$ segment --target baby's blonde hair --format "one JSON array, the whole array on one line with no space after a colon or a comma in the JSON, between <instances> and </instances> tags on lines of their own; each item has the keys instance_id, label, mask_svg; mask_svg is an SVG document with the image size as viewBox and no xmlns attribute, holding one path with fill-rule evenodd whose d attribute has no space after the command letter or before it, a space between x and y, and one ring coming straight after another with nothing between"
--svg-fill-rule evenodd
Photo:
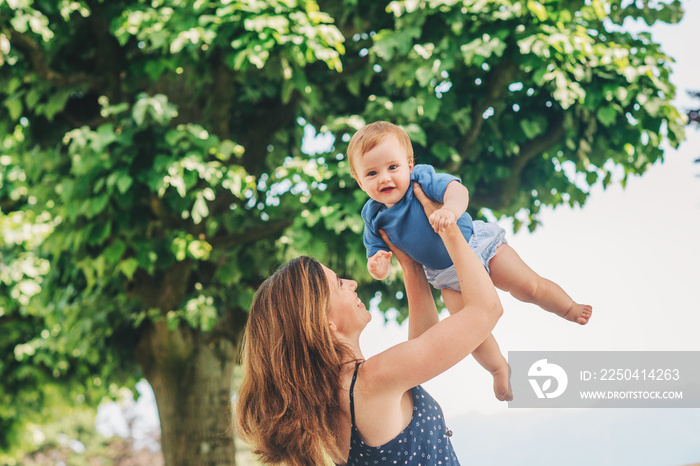
<instances>
[{"instance_id":1,"label":"baby's blonde hair","mask_svg":"<svg viewBox=\"0 0 700 466\"><path fill-rule=\"evenodd\" d=\"M414 156L411 141L406 132L401 128L389 122L383 121L379 121L366 125L354 134L349 143L347 151L347 155L351 170L351 174L356 181L357 179L357 174L355 170L355 162L359 156L363 155L382 143L387 136L392 135L396 138L402 148L405 152L409 163L413 164Z\"/></svg>"}]
</instances>

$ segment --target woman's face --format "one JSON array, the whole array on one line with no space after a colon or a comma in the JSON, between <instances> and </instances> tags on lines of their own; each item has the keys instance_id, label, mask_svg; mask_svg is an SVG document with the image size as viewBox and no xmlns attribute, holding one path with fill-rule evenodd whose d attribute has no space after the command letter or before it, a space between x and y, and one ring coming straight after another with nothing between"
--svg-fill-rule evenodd
<instances>
[{"instance_id":1,"label":"woman's face","mask_svg":"<svg viewBox=\"0 0 700 466\"><path fill-rule=\"evenodd\" d=\"M336 273L324 266L323 267L330 290L330 310L328 316L328 320L336 325L337 331L347 336L360 333L371 319L371 315L368 311L355 292L357 285L356 281L339 278Z\"/></svg>"}]
</instances>

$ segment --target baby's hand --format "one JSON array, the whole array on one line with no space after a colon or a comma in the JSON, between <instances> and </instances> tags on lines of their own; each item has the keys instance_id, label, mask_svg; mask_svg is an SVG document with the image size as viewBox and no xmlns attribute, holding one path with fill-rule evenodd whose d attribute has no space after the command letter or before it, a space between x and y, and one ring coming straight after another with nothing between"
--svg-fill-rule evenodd
<instances>
[{"instance_id":1,"label":"baby's hand","mask_svg":"<svg viewBox=\"0 0 700 466\"><path fill-rule=\"evenodd\" d=\"M383 280L387 278L391 270L391 262L392 252L380 250L368 259L367 267L369 272L372 277L378 280Z\"/></svg>"},{"instance_id":2,"label":"baby's hand","mask_svg":"<svg viewBox=\"0 0 700 466\"><path fill-rule=\"evenodd\" d=\"M448 227L454 223L456 219L455 215L452 211L444 207L437 210L430 215L429 220L430 223L436 233L445 231Z\"/></svg>"}]
</instances>

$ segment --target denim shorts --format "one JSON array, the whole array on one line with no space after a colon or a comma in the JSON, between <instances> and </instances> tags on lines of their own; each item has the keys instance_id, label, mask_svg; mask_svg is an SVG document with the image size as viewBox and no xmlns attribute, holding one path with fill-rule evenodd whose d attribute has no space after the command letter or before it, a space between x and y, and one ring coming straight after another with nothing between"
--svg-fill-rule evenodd
<instances>
[{"instance_id":1,"label":"denim shorts","mask_svg":"<svg viewBox=\"0 0 700 466\"><path fill-rule=\"evenodd\" d=\"M499 245L507 244L505 237L505 230L495 223L487 223L476 219L473 223L474 231L468 243L484 266L487 272L490 273L489 262L496 255L496 251ZM454 265L442 270L430 269L424 266L424 270L427 278L430 284L437 289L449 288L456 291L460 291L459 282Z\"/></svg>"}]
</instances>

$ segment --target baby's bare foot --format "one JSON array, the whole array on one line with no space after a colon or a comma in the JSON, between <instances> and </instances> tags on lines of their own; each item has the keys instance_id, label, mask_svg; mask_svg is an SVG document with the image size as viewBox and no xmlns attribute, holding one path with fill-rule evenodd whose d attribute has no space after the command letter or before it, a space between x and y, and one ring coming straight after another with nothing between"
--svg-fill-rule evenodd
<instances>
[{"instance_id":1,"label":"baby's bare foot","mask_svg":"<svg viewBox=\"0 0 700 466\"><path fill-rule=\"evenodd\" d=\"M570 321L575 322L581 325L587 324L592 314L592 306L579 304L574 302L568 310L562 317Z\"/></svg>"},{"instance_id":2,"label":"baby's bare foot","mask_svg":"<svg viewBox=\"0 0 700 466\"><path fill-rule=\"evenodd\" d=\"M494 380L494 390L496 398L501 401L512 401L513 397L510 379L511 372L509 364L492 372Z\"/></svg>"}]
</instances>

